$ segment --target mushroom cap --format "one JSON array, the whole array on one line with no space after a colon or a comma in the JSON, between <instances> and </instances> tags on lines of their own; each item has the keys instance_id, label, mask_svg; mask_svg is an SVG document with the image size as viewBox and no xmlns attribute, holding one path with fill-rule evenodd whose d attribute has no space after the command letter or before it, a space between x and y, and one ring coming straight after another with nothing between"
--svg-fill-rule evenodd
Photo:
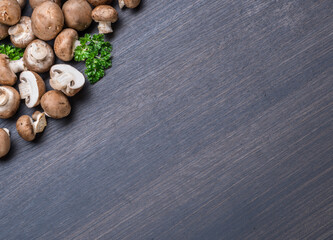
<instances>
[{"instance_id":1,"label":"mushroom cap","mask_svg":"<svg viewBox=\"0 0 333 240\"><path fill-rule=\"evenodd\" d=\"M88 2L85 0L70 0L65 2L62 8L64 15L66 25L70 28L72 28L78 31L82 31L89 27L92 21L91 16L92 9Z\"/></svg>"},{"instance_id":2,"label":"mushroom cap","mask_svg":"<svg viewBox=\"0 0 333 240\"><path fill-rule=\"evenodd\" d=\"M19 88L21 99L25 99L25 103L28 108L36 107L40 102L41 97L44 95L45 91L45 84L43 80L37 73L30 71L23 71L20 75L20 81Z\"/></svg>"},{"instance_id":3,"label":"mushroom cap","mask_svg":"<svg viewBox=\"0 0 333 240\"><path fill-rule=\"evenodd\" d=\"M44 2L48 1L56 3L56 4L60 6L58 7L61 7L61 0L29 0L29 3L32 9L36 8L37 6Z\"/></svg>"},{"instance_id":4,"label":"mushroom cap","mask_svg":"<svg viewBox=\"0 0 333 240\"><path fill-rule=\"evenodd\" d=\"M11 86L15 84L17 80L17 76L16 75L11 69L9 65L10 60L8 56L4 54L0 54L0 84L3 85L9 85Z\"/></svg>"},{"instance_id":5,"label":"mushroom cap","mask_svg":"<svg viewBox=\"0 0 333 240\"><path fill-rule=\"evenodd\" d=\"M21 15L21 10L20 6L16 0L1 0L0 3L0 23L11 26L17 24L15 23L19 22Z\"/></svg>"},{"instance_id":6,"label":"mushroom cap","mask_svg":"<svg viewBox=\"0 0 333 240\"><path fill-rule=\"evenodd\" d=\"M19 107L20 101L20 96L16 89L12 87L8 86L0 86L0 118L2 119L6 119L12 117L17 111Z\"/></svg>"},{"instance_id":7,"label":"mushroom cap","mask_svg":"<svg viewBox=\"0 0 333 240\"><path fill-rule=\"evenodd\" d=\"M69 65L65 64L58 64L53 66L52 66L50 70L50 84L53 89L62 91L65 95L69 96L73 96L80 91L83 87L85 83L85 79L82 73L75 68Z\"/></svg>"},{"instance_id":8,"label":"mushroom cap","mask_svg":"<svg viewBox=\"0 0 333 240\"><path fill-rule=\"evenodd\" d=\"M23 58L25 65L28 70L33 71L39 73L43 73L49 71L49 70L54 63L55 58L53 50L51 46L42 40L36 39L29 44L25 50Z\"/></svg>"},{"instance_id":9,"label":"mushroom cap","mask_svg":"<svg viewBox=\"0 0 333 240\"><path fill-rule=\"evenodd\" d=\"M54 44L54 51L57 57L62 60L65 61L70 61L72 60L74 56L75 44L76 40L78 40L78 34L76 30L69 28L67 28L62 31L56 38Z\"/></svg>"},{"instance_id":10,"label":"mushroom cap","mask_svg":"<svg viewBox=\"0 0 333 240\"><path fill-rule=\"evenodd\" d=\"M94 10L92 12L92 19L93 19L97 22L104 21L113 23L117 21L118 19L118 14L116 10L112 7L108 5L101 5L94 8Z\"/></svg>"},{"instance_id":11,"label":"mushroom cap","mask_svg":"<svg viewBox=\"0 0 333 240\"><path fill-rule=\"evenodd\" d=\"M9 28L8 32L10 36L11 41L13 45L19 48L26 48L28 44L34 40L35 36L32 30L31 23L31 18L26 16L22 16L18 24L15 25Z\"/></svg>"},{"instance_id":12,"label":"mushroom cap","mask_svg":"<svg viewBox=\"0 0 333 240\"><path fill-rule=\"evenodd\" d=\"M112 2L112 0L87 0L89 3L95 7L101 5L111 4Z\"/></svg>"},{"instance_id":13,"label":"mushroom cap","mask_svg":"<svg viewBox=\"0 0 333 240\"><path fill-rule=\"evenodd\" d=\"M54 39L57 35L62 29L64 25L64 16L62 12L60 7L55 2L47 1L37 6L34 10L31 17L32 23L32 28L34 35L41 39L46 41Z\"/></svg>"},{"instance_id":14,"label":"mushroom cap","mask_svg":"<svg viewBox=\"0 0 333 240\"><path fill-rule=\"evenodd\" d=\"M57 90L53 90L46 92L43 96L41 100L41 105L45 113L52 118L57 119L63 118L69 115L71 111L71 107L69 102L66 96L61 92Z\"/></svg>"},{"instance_id":15,"label":"mushroom cap","mask_svg":"<svg viewBox=\"0 0 333 240\"><path fill-rule=\"evenodd\" d=\"M31 117L27 115L23 115L17 120L16 124L16 128L18 133L24 140L29 141L33 141L35 138L36 134L34 130L33 121Z\"/></svg>"},{"instance_id":16,"label":"mushroom cap","mask_svg":"<svg viewBox=\"0 0 333 240\"><path fill-rule=\"evenodd\" d=\"M23 9L24 8L26 4L26 0L17 0L18 4L19 4L21 9Z\"/></svg>"},{"instance_id":17,"label":"mushroom cap","mask_svg":"<svg viewBox=\"0 0 333 240\"><path fill-rule=\"evenodd\" d=\"M141 0L124 0L125 6L128 8L135 8L140 4Z\"/></svg>"},{"instance_id":18,"label":"mushroom cap","mask_svg":"<svg viewBox=\"0 0 333 240\"><path fill-rule=\"evenodd\" d=\"M9 26L5 25L0 23L0 40L2 40L6 38L9 34L8 32Z\"/></svg>"},{"instance_id":19,"label":"mushroom cap","mask_svg":"<svg viewBox=\"0 0 333 240\"><path fill-rule=\"evenodd\" d=\"M8 154L11 145L9 133L7 129L0 128L0 158L1 158Z\"/></svg>"}]
</instances>

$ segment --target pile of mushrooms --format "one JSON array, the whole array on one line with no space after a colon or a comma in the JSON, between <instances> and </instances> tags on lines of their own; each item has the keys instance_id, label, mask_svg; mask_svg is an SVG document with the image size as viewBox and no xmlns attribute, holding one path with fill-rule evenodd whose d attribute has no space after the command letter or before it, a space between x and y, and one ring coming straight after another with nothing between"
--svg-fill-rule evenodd
<instances>
[{"instance_id":1,"label":"pile of mushrooms","mask_svg":"<svg viewBox=\"0 0 333 240\"><path fill-rule=\"evenodd\" d=\"M80 44L78 31L84 31L91 25L92 21L98 22L98 33L108 34L113 32L112 26L118 19L118 12L111 6L112 0L67 0L61 7L61 0L0 0L0 40L10 37L11 44L19 48L25 48L23 57L18 60L10 60L7 55L0 54L0 119L6 119L15 116L22 99L28 108L34 108L40 105L43 112L35 111L31 117L27 115L20 116L16 123L17 132L25 141L33 141L38 133L42 133L47 125L47 117L58 119L67 117L71 111L71 107L68 97L73 97L82 89L85 83L85 78L82 73L70 65L66 64L58 64L54 65L56 57L65 62L71 61L74 56L74 50ZM11 145L9 129L0 128L0 158L8 154ZM119 8L134 8L139 5L141 0L118 0ZM44 81L39 74L49 72L50 76L50 86L54 89L47 92ZM25 6L28 1L33 11L31 16L21 16L21 11ZM54 39L54 47L46 42Z\"/></svg>"}]
</instances>

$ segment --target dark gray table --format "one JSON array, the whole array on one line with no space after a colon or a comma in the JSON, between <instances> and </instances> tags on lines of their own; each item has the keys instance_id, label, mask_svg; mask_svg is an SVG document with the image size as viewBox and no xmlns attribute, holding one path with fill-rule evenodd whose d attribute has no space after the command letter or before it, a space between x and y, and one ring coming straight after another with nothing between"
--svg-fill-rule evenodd
<instances>
[{"instance_id":1,"label":"dark gray table","mask_svg":"<svg viewBox=\"0 0 333 240\"><path fill-rule=\"evenodd\" d=\"M88 84L80 94L71 99L73 111L69 118L61 120L50 120L46 131L32 143L24 142L15 131L15 121L20 115L33 113L22 105L17 115L11 120L1 120L1 126L11 129L13 146L9 156L0 162L0 239L225 239L332 239L333 231L333 0L291 0L161 1L145 0L139 9L120 11L120 20L114 27L115 33L109 37L114 46L113 66L102 81L93 86ZM89 31L96 32L95 24ZM72 63L82 70L82 65Z\"/></svg>"}]
</instances>

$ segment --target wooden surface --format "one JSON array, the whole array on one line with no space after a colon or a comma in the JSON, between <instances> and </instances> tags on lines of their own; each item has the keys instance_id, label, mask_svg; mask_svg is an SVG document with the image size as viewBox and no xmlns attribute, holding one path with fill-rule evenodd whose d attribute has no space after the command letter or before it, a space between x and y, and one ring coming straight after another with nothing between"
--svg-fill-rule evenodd
<instances>
[{"instance_id":1,"label":"wooden surface","mask_svg":"<svg viewBox=\"0 0 333 240\"><path fill-rule=\"evenodd\" d=\"M120 11L120 20L114 27L115 33L109 37L114 46L113 66L102 81L95 85L87 84L80 94L71 99L73 111L69 118L62 120L49 120L47 130L33 143L24 142L15 131L15 121L20 115L34 112L22 106L14 119L0 121L1 126L11 129L13 146L9 156L0 162L0 239L224 239L333 239L333 7L333 0L288 0L162 1L144 0L139 9ZM96 24L89 30L96 33ZM82 64L73 64L82 70ZM31 11L26 8L25 16Z\"/></svg>"}]
</instances>

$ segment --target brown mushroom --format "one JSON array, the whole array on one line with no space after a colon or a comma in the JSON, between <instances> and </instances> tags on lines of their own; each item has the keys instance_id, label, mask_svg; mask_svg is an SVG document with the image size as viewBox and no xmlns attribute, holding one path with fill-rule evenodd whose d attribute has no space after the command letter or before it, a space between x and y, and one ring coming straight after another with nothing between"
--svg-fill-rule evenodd
<instances>
[{"instance_id":1,"label":"brown mushroom","mask_svg":"<svg viewBox=\"0 0 333 240\"><path fill-rule=\"evenodd\" d=\"M41 100L41 106L46 114L48 116L52 118L57 119L63 118L69 115L71 111L71 107L69 102L67 98L61 91L56 90L52 90L47 92L43 95L43 96Z\"/></svg>"},{"instance_id":2,"label":"brown mushroom","mask_svg":"<svg viewBox=\"0 0 333 240\"><path fill-rule=\"evenodd\" d=\"M12 117L17 111L19 107L20 102L20 98L19 94L15 88L8 86L0 86L0 118L2 119L6 119Z\"/></svg>"},{"instance_id":3,"label":"brown mushroom","mask_svg":"<svg viewBox=\"0 0 333 240\"><path fill-rule=\"evenodd\" d=\"M74 51L77 46L80 45L80 41L78 41L78 34L76 30L69 28L67 28L62 31L56 38L54 44L54 51L57 57L62 60L65 61L70 61L73 59L74 55Z\"/></svg>"},{"instance_id":4,"label":"brown mushroom","mask_svg":"<svg viewBox=\"0 0 333 240\"><path fill-rule=\"evenodd\" d=\"M47 1L37 6L34 10L31 17L32 23L32 28L34 35L41 39L46 41L54 39L57 35L62 29L64 25L64 16L59 5L53 2Z\"/></svg>"},{"instance_id":5,"label":"brown mushroom","mask_svg":"<svg viewBox=\"0 0 333 240\"><path fill-rule=\"evenodd\" d=\"M37 111L33 114L33 117L27 116L29 115L24 115L19 118L16 123L16 128L18 133L24 140L29 141L33 141L35 138L37 133L42 133L47 125L45 114L46 113L41 113Z\"/></svg>"},{"instance_id":6,"label":"brown mushroom","mask_svg":"<svg viewBox=\"0 0 333 240\"><path fill-rule=\"evenodd\" d=\"M10 138L10 134L8 129L4 128L0 128L0 158L1 158L7 155L10 149L11 145Z\"/></svg>"},{"instance_id":7,"label":"brown mushroom","mask_svg":"<svg viewBox=\"0 0 333 240\"><path fill-rule=\"evenodd\" d=\"M57 3L55 4L59 5L60 8L61 6L61 0L29 0L29 3L32 9L36 8L39 5L47 1Z\"/></svg>"},{"instance_id":8,"label":"brown mushroom","mask_svg":"<svg viewBox=\"0 0 333 240\"><path fill-rule=\"evenodd\" d=\"M6 38L9 34L8 33L9 26L5 25L0 23L0 40L2 40Z\"/></svg>"},{"instance_id":9,"label":"brown mushroom","mask_svg":"<svg viewBox=\"0 0 333 240\"><path fill-rule=\"evenodd\" d=\"M26 48L28 44L34 40L35 39L35 35L33 33L31 25L31 21L30 17L24 16L22 16L18 24L15 25L9 28L8 31L11 41L13 45L19 48Z\"/></svg>"},{"instance_id":10,"label":"brown mushroom","mask_svg":"<svg viewBox=\"0 0 333 240\"><path fill-rule=\"evenodd\" d=\"M140 4L141 0L119 0L119 7L122 8L125 6L128 8L135 8Z\"/></svg>"},{"instance_id":11,"label":"brown mushroom","mask_svg":"<svg viewBox=\"0 0 333 240\"><path fill-rule=\"evenodd\" d=\"M20 82L21 82L18 86L20 94L21 99L25 99L25 103L28 108L36 107L40 102L41 97L42 97L45 92L45 84L43 80L37 73L30 71L23 71L20 75Z\"/></svg>"},{"instance_id":12,"label":"brown mushroom","mask_svg":"<svg viewBox=\"0 0 333 240\"><path fill-rule=\"evenodd\" d=\"M101 5L97 7L92 11L92 19L100 24L98 25L99 33L105 34L113 32L113 28L112 30L111 24L116 22L118 19L118 14L116 10L112 7L108 5Z\"/></svg>"},{"instance_id":13,"label":"brown mushroom","mask_svg":"<svg viewBox=\"0 0 333 240\"><path fill-rule=\"evenodd\" d=\"M16 0L1 0L0 3L0 23L11 26L14 25L19 22L19 21L21 17L21 10L20 6Z\"/></svg>"},{"instance_id":14,"label":"brown mushroom","mask_svg":"<svg viewBox=\"0 0 333 240\"><path fill-rule=\"evenodd\" d=\"M111 4L112 2L112 0L87 0L89 3L95 7L100 5L104 5Z\"/></svg>"},{"instance_id":15,"label":"brown mushroom","mask_svg":"<svg viewBox=\"0 0 333 240\"><path fill-rule=\"evenodd\" d=\"M62 9L64 16L66 25L70 28L72 28L78 31L82 31L89 27L92 21L91 16L92 9L88 2L85 0L70 0L65 2L62 8Z\"/></svg>"}]
</instances>

